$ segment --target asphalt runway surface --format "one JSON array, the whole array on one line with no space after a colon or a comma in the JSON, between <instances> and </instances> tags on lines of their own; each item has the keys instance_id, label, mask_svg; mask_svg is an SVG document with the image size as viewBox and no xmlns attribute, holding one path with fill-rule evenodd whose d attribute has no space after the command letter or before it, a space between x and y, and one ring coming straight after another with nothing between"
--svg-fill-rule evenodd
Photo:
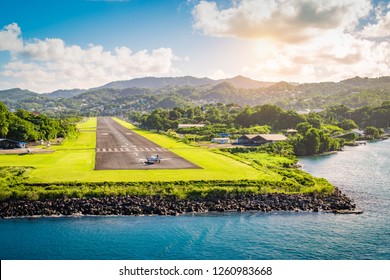
<instances>
[{"instance_id":1,"label":"asphalt runway surface","mask_svg":"<svg viewBox=\"0 0 390 280\"><path fill-rule=\"evenodd\" d=\"M200 167L156 144L128 129L118 123L109 117L98 117L97 122L97 129L95 170L137 170L160 169L199 169ZM161 160L161 163L155 163L151 164L146 162L149 157L158 155Z\"/></svg>"}]
</instances>

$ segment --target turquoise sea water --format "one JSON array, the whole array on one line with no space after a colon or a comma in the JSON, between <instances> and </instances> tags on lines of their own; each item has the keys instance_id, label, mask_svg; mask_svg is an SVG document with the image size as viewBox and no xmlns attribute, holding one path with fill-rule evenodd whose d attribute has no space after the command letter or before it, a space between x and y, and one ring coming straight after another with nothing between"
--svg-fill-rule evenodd
<instances>
[{"instance_id":1,"label":"turquoise sea water","mask_svg":"<svg viewBox=\"0 0 390 280\"><path fill-rule=\"evenodd\" d=\"M357 147L347 148L342 152L333 155L301 158L305 170L317 176L325 177L356 201L358 208L364 210L363 215L338 215L322 213L294 213L290 212L210 214L186 215L175 217L148 216L142 217L80 217L58 218L29 218L0 220L0 259L174 259L299 259L390 259L390 140Z\"/></svg>"}]
</instances>

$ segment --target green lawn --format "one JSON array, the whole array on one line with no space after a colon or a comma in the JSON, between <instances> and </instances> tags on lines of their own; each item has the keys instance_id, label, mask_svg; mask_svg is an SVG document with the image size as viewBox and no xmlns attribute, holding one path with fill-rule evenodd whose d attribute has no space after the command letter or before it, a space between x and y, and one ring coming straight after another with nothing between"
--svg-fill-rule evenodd
<instances>
[{"instance_id":1,"label":"green lawn","mask_svg":"<svg viewBox=\"0 0 390 280\"><path fill-rule=\"evenodd\" d=\"M273 173L272 179L283 183L280 189L287 192L308 193L315 191L319 193L330 193L334 188L328 181L322 178L317 178L308 173L296 168L286 168L294 165L296 160L284 157L258 152L251 152L247 153L239 153L235 155L241 160L249 160L255 168L259 170L260 173L267 174ZM274 186L268 190L270 192L275 191ZM276 181L274 185L278 185Z\"/></svg>"},{"instance_id":2,"label":"green lawn","mask_svg":"<svg viewBox=\"0 0 390 280\"><path fill-rule=\"evenodd\" d=\"M273 172L269 174L260 172L250 165L219 154L214 153L205 148L191 146L176 141L165 136L138 129L130 124L117 119L116 120L127 127L133 129L137 133L181 156L201 167L203 169L165 170L94 170L96 137L96 118L91 118L84 122L77 125L80 130L80 135L77 139L65 141L62 145L57 146L53 145L54 153L50 154L6 155L0 155L0 166L30 166L35 168L28 172L30 182L72 182L76 181L83 182L102 182L106 181L117 182L154 181L201 180L236 180L247 179L251 180L266 179L275 179Z\"/></svg>"}]
</instances>

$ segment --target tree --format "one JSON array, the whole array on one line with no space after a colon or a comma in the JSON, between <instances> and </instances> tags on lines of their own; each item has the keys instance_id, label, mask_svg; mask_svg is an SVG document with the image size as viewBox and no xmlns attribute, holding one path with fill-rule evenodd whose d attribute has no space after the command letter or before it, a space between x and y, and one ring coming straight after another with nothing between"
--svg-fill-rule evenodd
<instances>
[{"instance_id":1,"label":"tree","mask_svg":"<svg viewBox=\"0 0 390 280\"><path fill-rule=\"evenodd\" d=\"M299 156L306 155L306 148L304 144L303 137L301 134L299 134L295 136L291 141L292 147L293 145L294 154Z\"/></svg>"},{"instance_id":2,"label":"tree","mask_svg":"<svg viewBox=\"0 0 390 280\"><path fill-rule=\"evenodd\" d=\"M283 111L281 108L275 105L267 104L260 106L260 108L252 115L253 123L251 124L264 125L274 125L278 122L279 118Z\"/></svg>"},{"instance_id":3,"label":"tree","mask_svg":"<svg viewBox=\"0 0 390 280\"><path fill-rule=\"evenodd\" d=\"M344 119L344 120L340 122L338 126L343 129L345 130L349 130L354 129L359 127L357 125L353 120L349 119Z\"/></svg>"},{"instance_id":4,"label":"tree","mask_svg":"<svg viewBox=\"0 0 390 280\"><path fill-rule=\"evenodd\" d=\"M8 111L6 107L3 103L0 102L0 137L6 137L8 133L9 122L8 121L7 114L8 116Z\"/></svg>"},{"instance_id":5,"label":"tree","mask_svg":"<svg viewBox=\"0 0 390 280\"><path fill-rule=\"evenodd\" d=\"M306 122L301 122L303 123L299 123L296 127L296 129L300 134L305 135L309 130L310 128L311 130L312 126L310 123Z\"/></svg>"},{"instance_id":6,"label":"tree","mask_svg":"<svg viewBox=\"0 0 390 280\"><path fill-rule=\"evenodd\" d=\"M185 115L188 119L192 119L194 116L194 109L192 108L188 108L185 113Z\"/></svg>"},{"instance_id":7,"label":"tree","mask_svg":"<svg viewBox=\"0 0 390 280\"><path fill-rule=\"evenodd\" d=\"M305 135L299 134L291 140L291 144L293 145L295 154L300 156L303 155L311 155L316 154L320 151L321 143L321 138L320 133L321 131L315 128L309 128ZM323 144L326 145L327 147L327 144Z\"/></svg>"},{"instance_id":8,"label":"tree","mask_svg":"<svg viewBox=\"0 0 390 280\"><path fill-rule=\"evenodd\" d=\"M370 138L376 139L380 138L380 137L383 133L383 131L373 126L369 126L365 128L365 132L366 136L368 136Z\"/></svg>"},{"instance_id":9,"label":"tree","mask_svg":"<svg viewBox=\"0 0 390 280\"><path fill-rule=\"evenodd\" d=\"M181 118L182 116L182 115L179 110L174 109L170 111L169 114L169 119L172 120L177 120Z\"/></svg>"},{"instance_id":10,"label":"tree","mask_svg":"<svg viewBox=\"0 0 390 280\"><path fill-rule=\"evenodd\" d=\"M340 121L347 118L350 112L350 108L344 105L336 105L338 106L333 106L327 109L326 114L327 116L331 116L337 120Z\"/></svg>"},{"instance_id":11,"label":"tree","mask_svg":"<svg viewBox=\"0 0 390 280\"><path fill-rule=\"evenodd\" d=\"M306 154L310 155L315 154L319 152L320 144L321 144L320 140L322 140L320 138L318 129L313 128L312 127L304 137L304 142L306 149Z\"/></svg>"},{"instance_id":12,"label":"tree","mask_svg":"<svg viewBox=\"0 0 390 280\"><path fill-rule=\"evenodd\" d=\"M320 116L317 114L312 112L311 114L310 112L307 118L307 122L308 122L315 128L319 129L321 128L321 124L322 122Z\"/></svg>"},{"instance_id":13,"label":"tree","mask_svg":"<svg viewBox=\"0 0 390 280\"><path fill-rule=\"evenodd\" d=\"M279 119L277 120L277 124L275 125L277 129L284 129L293 128L297 126L300 123L305 121L305 118L301 115L294 111L290 110L289 111L283 112L279 115Z\"/></svg>"},{"instance_id":14,"label":"tree","mask_svg":"<svg viewBox=\"0 0 390 280\"><path fill-rule=\"evenodd\" d=\"M18 116L12 114L10 120L9 129L7 137L10 138L21 141L34 141L38 140L39 136L38 132L34 129L34 125L31 123L18 117Z\"/></svg>"},{"instance_id":15,"label":"tree","mask_svg":"<svg viewBox=\"0 0 390 280\"><path fill-rule=\"evenodd\" d=\"M253 113L251 108L249 107L245 107L243 111L237 115L236 119L235 117L234 123L239 126L246 127L250 127L251 125L251 117L252 113Z\"/></svg>"},{"instance_id":16,"label":"tree","mask_svg":"<svg viewBox=\"0 0 390 280\"><path fill-rule=\"evenodd\" d=\"M149 128L156 129L158 131L162 129L163 129L162 118L157 114L152 114L146 119L145 126Z\"/></svg>"}]
</instances>

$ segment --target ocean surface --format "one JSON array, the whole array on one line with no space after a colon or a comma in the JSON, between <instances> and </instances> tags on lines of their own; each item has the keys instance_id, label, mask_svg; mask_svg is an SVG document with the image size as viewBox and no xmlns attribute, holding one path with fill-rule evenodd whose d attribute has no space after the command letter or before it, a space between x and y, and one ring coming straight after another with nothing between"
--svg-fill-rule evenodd
<instances>
[{"instance_id":1,"label":"ocean surface","mask_svg":"<svg viewBox=\"0 0 390 280\"><path fill-rule=\"evenodd\" d=\"M157 216L129 217L120 216L106 217L77 217L4 219L0 220L0 259L51 259L70 260L89 259L93 260L104 259L162 259L245 260L254 259L335 260L344 259L390 259L390 139L357 147L346 147L345 151L330 155L300 158L305 170L313 174L327 179L356 201L358 208L364 210L363 215L338 215L327 213L285 212L255 213L202 214L173 217Z\"/></svg>"}]
</instances>

